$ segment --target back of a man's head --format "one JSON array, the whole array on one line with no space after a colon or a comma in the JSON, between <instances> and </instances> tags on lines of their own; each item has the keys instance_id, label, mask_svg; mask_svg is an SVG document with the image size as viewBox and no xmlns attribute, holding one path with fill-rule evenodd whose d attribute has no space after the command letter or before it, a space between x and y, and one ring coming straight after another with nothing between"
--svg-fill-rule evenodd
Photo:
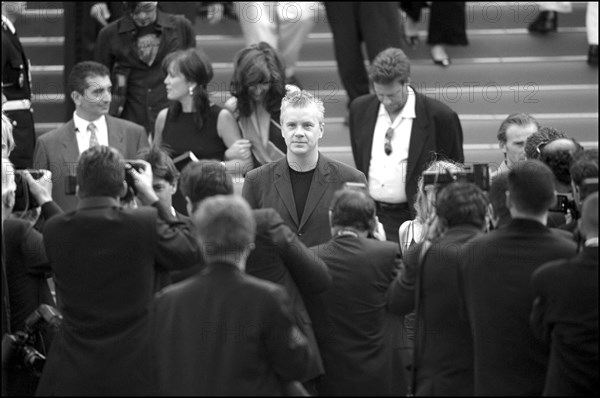
<instances>
[{"instance_id":1,"label":"back of a man's head","mask_svg":"<svg viewBox=\"0 0 600 398\"><path fill-rule=\"evenodd\" d=\"M436 210L437 214L444 226L449 228L461 225L472 225L481 229L484 227L488 201L484 193L479 187L472 183L464 182L455 182L444 187L438 194L436 201Z\"/></svg>"},{"instance_id":2,"label":"back of a man's head","mask_svg":"<svg viewBox=\"0 0 600 398\"><path fill-rule=\"evenodd\" d=\"M530 135L527 139L525 145L525 154L527 159L531 160L540 158L541 154L539 147L559 138L565 138L567 134L552 127L546 126L539 128L537 132Z\"/></svg>"},{"instance_id":3,"label":"back of a man's head","mask_svg":"<svg viewBox=\"0 0 600 398\"><path fill-rule=\"evenodd\" d=\"M592 149L588 149L574 154L570 167L570 172L571 178L575 186L579 187L586 178L598 178L598 161L599 157L597 147Z\"/></svg>"},{"instance_id":4,"label":"back of a man's head","mask_svg":"<svg viewBox=\"0 0 600 398\"><path fill-rule=\"evenodd\" d=\"M376 56L371 64L368 68L368 75L371 82L373 83L385 85L390 84L398 80L403 83L409 82L410 76L410 60L402 50L398 48L391 48L391 47L382 51Z\"/></svg>"},{"instance_id":5,"label":"back of a man's head","mask_svg":"<svg viewBox=\"0 0 600 398\"><path fill-rule=\"evenodd\" d=\"M375 228L375 223L376 209L374 200L366 193L360 190L348 189L342 189L335 192L331 204L331 221L332 227L350 227L362 232L371 231Z\"/></svg>"},{"instance_id":6,"label":"back of a man's head","mask_svg":"<svg viewBox=\"0 0 600 398\"><path fill-rule=\"evenodd\" d=\"M537 160L529 160L517 163L510 171L508 175L508 188L511 203L520 213L532 216L539 216L545 214L555 201L555 194L554 177L552 172L548 166L542 162Z\"/></svg>"},{"instance_id":7,"label":"back of a man's head","mask_svg":"<svg viewBox=\"0 0 600 398\"><path fill-rule=\"evenodd\" d=\"M76 64L69 73L68 82L69 93L75 91L81 94L83 94L87 87L86 78L97 76L110 76L110 72L106 66L100 63L93 61L84 61Z\"/></svg>"},{"instance_id":8,"label":"back of a man's head","mask_svg":"<svg viewBox=\"0 0 600 398\"><path fill-rule=\"evenodd\" d=\"M598 237L598 191L591 194L584 200L582 208L582 216L580 222L580 231L583 236L587 239Z\"/></svg>"},{"instance_id":9,"label":"back of a man's head","mask_svg":"<svg viewBox=\"0 0 600 398\"><path fill-rule=\"evenodd\" d=\"M190 200L192 207L192 213L196 210L200 202L205 199L217 195L228 195L233 194L233 183L230 175L228 175L225 166L218 161L212 160L199 160L201 161L189 163L184 169L181 175L179 185L183 195Z\"/></svg>"},{"instance_id":10,"label":"back of a man's head","mask_svg":"<svg viewBox=\"0 0 600 398\"><path fill-rule=\"evenodd\" d=\"M120 197L124 190L125 170L125 163L123 157L118 150L107 146L92 146L81 154L77 167L77 174L78 194L80 198L94 197L99 196L107 196L116 198Z\"/></svg>"},{"instance_id":11,"label":"back of a man's head","mask_svg":"<svg viewBox=\"0 0 600 398\"><path fill-rule=\"evenodd\" d=\"M220 260L232 260L237 263L241 257L254 242L256 229L256 223L249 205L242 197L234 195L217 195L204 200L193 214L192 218L197 236L207 262L212 262Z\"/></svg>"},{"instance_id":12,"label":"back of a man's head","mask_svg":"<svg viewBox=\"0 0 600 398\"><path fill-rule=\"evenodd\" d=\"M567 185L571 183L570 166L574 156L575 155L584 150L579 143L572 139L566 138L558 138L545 145L541 151L541 155L540 159L549 166L555 176L557 181L563 184Z\"/></svg>"},{"instance_id":13,"label":"back of a man's head","mask_svg":"<svg viewBox=\"0 0 600 398\"><path fill-rule=\"evenodd\" d=\"M173 185L178 179L180 174L172 160L168 154L158 146L153 145L151 146L140 150L136 156L139 159L147 161L151 166L153 176L162 179Z\"/></svg>"}]
</instances>

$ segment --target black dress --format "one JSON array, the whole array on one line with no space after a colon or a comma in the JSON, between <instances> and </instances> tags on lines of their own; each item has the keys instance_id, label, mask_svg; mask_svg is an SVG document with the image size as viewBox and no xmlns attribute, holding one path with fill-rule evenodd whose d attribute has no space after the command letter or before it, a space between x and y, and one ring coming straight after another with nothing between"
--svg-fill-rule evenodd
<instances>
[{"instance_id":1,"label":"black dress","mask_svg":"<svg viewBox=\"0 0 600 398\"><path fill-rule=\"evenodd\" d=\"M217 123L219 114L223 108L217 105L213 104L210 109L201 129L199 129L194 121L194 113L174 112L172 106L168 110L162 135L162 145L169 150L172 158L176 157L187 151L191 151L199 159L212 159L220 161L224 160L225 152L228 148L218 134L217 127ZM178 186L177 192L173 195L173 206L175 210L185 215L189 214L187 212L185 200Z\"/></svg>"}]
</instances>

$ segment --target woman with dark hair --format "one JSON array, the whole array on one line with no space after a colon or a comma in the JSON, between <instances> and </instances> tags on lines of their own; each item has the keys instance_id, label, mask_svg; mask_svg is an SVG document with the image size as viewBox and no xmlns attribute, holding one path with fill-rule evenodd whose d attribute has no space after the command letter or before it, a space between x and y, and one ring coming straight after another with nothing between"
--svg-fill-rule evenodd
<instances>
[{"instance_id":1,"label":"woman with dark hair","mask_svg":"<svg viewBox=\"0 0 600 398\"><path fill-rule=\"evenodd\" d=\"M281 100L286 95L285 76L285 65L275 50L264 41L241 49L234 57L234 70L231 85L231 97L224 106L233 113L240 127L243 137L251 143L254 166L257 167L263 164L278 160L285 155L287 148L279 126Z\"/></svg>"},{"instance_id":2,"label":"woman with dark hair","mask_svg":"<svg viewBox=\"0 0 600 398\"><path fill-rule=\"evenodd\" d=\"M190 150L199 159L213 159L224 161L226 168L232 172L246 172L251 168L252 162L249 141L242 139L238 125L231 113L210 101L207 86L213 76L212 66L206 55L194 48L170 53L163 62L163 67L167 75L164 81L169 99L173 104L159 112L156 122L154 144L168 148L174 158ZM183 198L179 190L174 199L173 204L176 210L186 214Z\"/></svg>"}]
</instances>

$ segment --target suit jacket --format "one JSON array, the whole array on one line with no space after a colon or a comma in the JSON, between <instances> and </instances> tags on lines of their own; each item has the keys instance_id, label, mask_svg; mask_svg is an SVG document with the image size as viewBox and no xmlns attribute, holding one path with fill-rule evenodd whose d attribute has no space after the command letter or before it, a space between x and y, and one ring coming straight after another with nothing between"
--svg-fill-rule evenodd
<instances>
[{"instance_id":1,"label":"suit jacket","mask_svg":"<svg viewBox=\"0 0 600 398\"><path fill-rule=\"evenodd\" d=\"M552 260L571 257L576 253L576 243L558 236L539 222L525 219L513 219L510 223L499 229L472 240L463 252L461 260L466 308L473 337L474 351L474 395L542 395L549 354L548 347L535 337L530 327L529 318L534 295L531 285L531 275L541 265Z\"/></svg>"},{"instance_id":2,"label":"suit jacket","mask_svg":"<svg viewBox=\"0 0 600 398\"><path fill-rule=\"evenodd\" d=\"M75 133L75 125L72 119L62 126L39 137L34 156L34 168L52 170L53 183L52 196L54 201L66 212L75 210L79 198L75 195L65 195L69 175L76 176L76 169L80 154ZM147 134L142 127L131 122L106 115L109 146L119 150L126 159L133 159L139 150L148 146Z\"/></svg>"},{"instance_id":3,"label":"suit jacket","mask_svg":"<svg viewBox=\"0 0 600 398\"><path fill-rule=\"evenodd\" d=\"M294 325L287 295L282 287L244 274L234 264L222 263L212 263L201 273L165 289L158 294L152 308L155 355L153 362L156 368L157 392L161 395L257 395L283 395L282 381L303 379L306 373L310 350L304 337Z\"/></svg>"},{"instance_id":4,"label":"suit jacket","mask_svg":"<svg viewBox=\"0 0 600 398\"><path fill-rule=\"evenodd\" d=\"M598 324L598 247L585 247L582 252L573 258L554 261L542 266L535 271L532 277L533 288L537 299L534 303L531 319L534 332L543 341L551 344L550 360L545 382L544 395L581 396L592 396L598 392L600 385L599 379Z\"/></svg>"},{"instance_id":5,"label":"suit jacket","mask_svg":"<svg viewBox=\"0 0 600 398\"><path fill-rule=\"evenodd\" d=\"M314 246L328 241L331 237L329 221L329 208L332 197L336 190L341 189L345 182L356 182L367 183L363 173L345 164L320 154L301 220L298 220L291 182L287 157L276 162L272 162L250 171L246 175L242 191L242 195L248 202L252 208L273 208L279 213L284 221L299 237L306 246Z\"/></svg>"},{"instance_id":6,"label":"suit jacket","mask_svg":"<svg viewBox=\"0 0 600 398\"><path fill-rule=\"evenodd\" d=\"M438 154L437 158L445 158L464 163L463 144L463 131L457 114L447 106L439 101L429 98L415 91L416 98L415 109L415 118L412 126L406 170L406 176L397 176L401 179L405 178L407 200L411 210L414 214L413 202L417 192L417 181L427 164L436 158L432 154ZM350 105L349 124L351 143L354 160L357 167L368 179L374 130L380 103L375 94L368 94L355 99Z\"/></svg>"},{"instance_id":7,"label":"suit jacket","mask_svg":"<svg viewBox=\"0 0 600 398\"><path fill-rule=\"evenodd\" d=\"M399 269L400 255L398 244L391 242L383 242L373 239L342 235L314 248L315 253L327 264L333 279L332 287L320 295L313 322L325 367L325 375L319 390L319 395L401 396L406 394L406 381L403 376L403 365L400 353L402 339L400 318L388 313L386 309L386 295L389 287Z\"/></svg>"},{"instance_id":8,"label":"suit jacket","mask_svg":"<svg viewBox=\"0 0 600 398\"><path fill-rule=\"evenodd\" d=\"M247 259L246 268L246 273L255 277L272 282L284 287L290 299L292 313L296 325L305 336L313 354L309 362L309 366L306 376L302 381L313 379L325 372L316 339L313 330L313 324L307 310L304 297L309 299L327 290L331 285L331 277L325 263L311 252L300 240L296 234L284 223L280 215L274 209L260 209L253 212L257 227L255 243L255 248Z\"/></svg>"},{"instance_id":9,"label":"suit jacket","mask_svg":"<svg viewBox=\"0 0 600 398\"><path fill-rule=\"evenodd\" d=\"M63 316L63 323L54 340L37 391L38 395L147 395L154 392L150 372L150 350L149 307L154 294L157 264L164 269L174 269L188 267L195 263L200 255L198 245L185 224L174 220L167 209L157 201L153 207L143 207L136 209L122 209L115 199L107 197L94 197L81 200L77 210L52 217L46 223L43 233L45 248L53 272L59 309Z\"/></svg>"},{"instance_id":10,"label":"suit jacket","mask_svg":"<svg viewBox=\"0 0 600 398\"><path fill-rule=\"evenodd\" d=\"M389 300L391 310L399 315L405 315L415 309L416 318L414 350L415 356L414 365L416 373L414 390L416 395L422 396L433 395L473 396L473 346L470 328L462 303L462 287L459 283L459 267L460 251L465 243L482 231L468 224L451 228L440 238L432 243L420 264L423 243L419 243L405 253L403 261L408 271L398 275L390 289ZM415 277L407 279L407 274Z\"/></svg>"}]
</instances>

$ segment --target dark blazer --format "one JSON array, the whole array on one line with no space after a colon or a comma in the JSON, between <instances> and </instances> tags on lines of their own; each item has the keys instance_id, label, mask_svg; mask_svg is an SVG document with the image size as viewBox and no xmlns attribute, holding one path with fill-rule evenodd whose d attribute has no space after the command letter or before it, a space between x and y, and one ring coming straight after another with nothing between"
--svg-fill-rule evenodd
<instances>
[{"instance_id":1,"label":"dark blazer","mask_svg":"<svg viewBox=\"0 0 600 398\"><path fill-rule=\"evenodd\" d=\"M532 283L536 298L532 311L531 320L534 333L545 342L551 344L550 360L545 382L544 396L591 396L598 393L600 386L599 380L598 323L598 246L585 248L575 258L553 261L537 269L532 276Z\"/></svg>"},{"instance_id":2,"label":"dark blazer","mask_svg":"<svg viewBox=\"0 0 600 398\"><path fill-rule=\"evenodd\" d=\"M242 195L248 202L252 208L273 208L279 213L284 221L299 237L306 246L314 246L328 241L331 237L328 212L332 197L336 190L341 189L345 182L356 182L367 183L363 173L345 164L320 154L301 220L298 220L291 183L288 163L286 158L262 166L247 173L245 179L242 191Z\"/></svg>"},{"instance_id":3,"label":"dark blazer","mask_svg":"<svg viewBox=\"0 0 600 398\"><path fill-rule=\"evenodd\" d=\"M474 352L474 395L542 395L548 362L549 348L534 336L529 320L534 293L531 287L531 275L541 265L552 260L572 257L576 252L576 245L573 241L557 236L539 222L525 219L514 219L506 226L470 241L463 252L461 262L466 308L473 336Z\"/></svg>"},{"instance_id":4,"label":"dark blazer","mask_svg":"<svg viewBox=\"0 0 600 398\"><path fill-rule=\"evenodd\" d=\"M459 269L460 251L466 242L479 234L481 230L469 225L452 227L439 239L433 242L427 251L421 264L419 264L423 243L419 243L405 254L403 261L414 277L407 280L405 272L397 277L391 287L389 296L390 310L399 315L405 315L415 310L416 318L414 350L415 358L415 371L413 391L420 396L446 395L455 396L473 396L473 347L469 323L462 309L462 293L459 281Z\"/></svg>"},{"instance_id":5,"label":"dark blazer","mask_svg":"<svg viewBox=\"0 0 600 398\"><path fill-rule=\"evenodd\" d=\"M331 277L325 263L311 252L300 240L296 234L284 223L280 215L274 209L258 209L253 212L257 227L255 242L255 248L248 258L245 271L249 275L272 282L284 287L290 299L292 313L296 325L305 336L313 354L309 362L309 367L304 381L312 379L324 373L324 369L321 357L313 329L313 325L305 304L304 296L309 299L327 290L331 285Z\"/></svg>"},{"instance_id":6,"label":"dark blazer","mask_svg":"<svg viewBox=\"0 0 600 398\"><path fill-rule=\"evenodd\" d=\"M156 368L157 394L162 395L247 395L266 396L283 394L281 381L305 379L310 350L304 337L294 325L287 295L282 287L244 274L234 264L222 263L211 263L201 273L165 289L158 294L152 308L155 356L153 362Z\"/></svg>"},{"instance_id":7,"label":"dark blazer","mask_svg":"<svg viewBox=\"0 0 600 398\"><path fill-rule=\"evenodd\" d=\"M75 133L75 125L72 119L62 126L39 137L34 156L34 168L50 170L53 174L52 178L53 182L52 196L54 201L66 212L75 210L79 200L76 195L65 195L69 175L76 176L76 169L80 154ZM125 159L133 159L139 150L148 146L148 139L143 127L128 121L106 115L109 146L119 150Z\"/></svg>"},{"instance_id":8,"label":"dark blazer","mask_svg":"<svg viewBox=\"0 0 600 398\"><path fill-rule=\"evenodd\" d=\"M325 366L325 375L319 389L319 395L401 396L406 394L406 381L403 376L403 367L400 351L402 340L400 318L386 312L386 293L400 267L400 255L399 246L392 242L383 242L373 239L342 235L312 249L327 265L332 276L332 287L320 295L314 310L313 324Z\"/></svg>"},{"instance_id":9,"label":"dark blazer","mask_svg":"<svg viewBox=\"0 0 600 398\"><path fill-rule=\"evenodd\" d=\"M457 114L446 105L434 99L429 98L415 91L416 97L415 112L409 145L409 151L406 170L406 194L408 203L412 212L414 213L413 203L417 192L417 181L427 164L434 159L433 154L437 154L439 158L445 158L464 163L463 144L463 131ZM368 94L355 99L350 105L349 124L351 143L354 160L357 167L368 179L374 130L376 123L380 102L375 94Z\"/></svg>"},{"instance_id":10,"label":"dark blazer","mask_svg":"<svg viewBox=\"0 0 600 398\"><path fill-rule=\"evenodd\" d=\"M149 346L150 331L148 323L149 306L154 295L157 264L164 269L188 268L198 260L200 253L196 242L185 224L174 220L167 209L157 201L153 207L147 206L136 209L122 209L114 198L94 197L81 200L77 210L52 217L47 221L43 232L45 248L53 272L59 309L63 316L63 323L53 342L37 391L38 395L147 395L153 393L150 371L151 356Z\"/></svg>"}]
</instances>

